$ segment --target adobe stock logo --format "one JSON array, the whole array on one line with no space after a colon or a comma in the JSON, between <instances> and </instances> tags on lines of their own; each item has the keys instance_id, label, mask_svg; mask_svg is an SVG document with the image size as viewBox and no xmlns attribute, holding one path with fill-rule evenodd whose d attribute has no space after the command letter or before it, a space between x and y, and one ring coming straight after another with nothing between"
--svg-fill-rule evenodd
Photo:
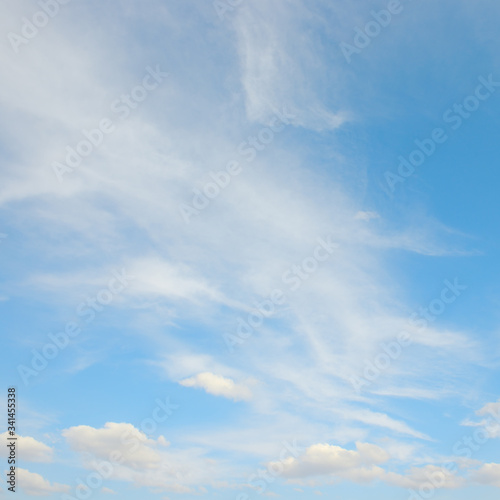
<instances>
[{"instance_id":1,"label":"adobe stock logo","mask_svg":"<svg viewBox=\"0 0 500 500\"><path fill-rule=\"evenodd\" d=\"M81 138L75 145L66 145L66 153L64 162L53 162L52 168L59 183L62 183L66 174L70 174L78 168L86 158L90 156L103 145L107 137L115 131L117 126L114 123L112 119L105 117L98 122L97 127L87 130L85 129L81 130ZM146 67L146 70L140 84L135 85L127 94L121 94L120 98L115 100L109 105L112 112L117 114L124 121L140 104L146 100L153 90L157 89L169 73L162 71L158 63L154 69L150 66Z\"/></svg>"},{"instance_id":2,"label":"adobe stock logo","mask_svg":"<svg viewBox=\"0 0 500 500\"><path fill-rule=\"evenodd\" d=\"M285 304L290 296L298 290L302 285L306 281L321 268L321 264L331 258L338 246L339 245L331 240L331 235L324 238L317 238L318 243L311 255L305 258L298 264L293 265L282 274L282 283L288 286L289 293L283 288L277 288L273 290L261 301L254 302L254 306L246 316L246 318L238 317L237 320L238 325L235 333L224 333L222 336L230 353L234 353L235 346L241 345L263 326L266 319L271 317L277 312L279 307Z\"/></svg>"},{"instance_id":3,"label":"adobe stock logo","mask_svg":"<svg viewBox=\"0 0 500 500\"><path fill-rule=\"evenodd\" d=\"M35 349L31 350L32 357L30 365L18 364L17 370L25 386L28 386L31 377L36 377L44 370L48 367L50 361L54 359L71 344L71 340L79 336L85 328L79 319L66 322L65 327L58 332L48 334L49 341L45 343L39 350ZM127 274L124 268L120 271L113 271L112 276L108 281L107 286L102 288L92 297L88 297L75 308L75 315L79 318L85 318L85 323L89 324L94 321L98 313L102 312L106 306L110 305L115 299L129 287L129 281L135 280L135 277Z\"/></svg>"},{"instance_id":4,"label":"adobe stock logo","mask_svg":"<svg viewBox=\"0 0 500 500\"><path fill-rule=\"evenodd\" d=\"M283 447L279 455L279 460L274 461L267 463L265 469L258 469L256 473L250 475L247 480L248 486L257 490L257 494L261 495L263 494L270 495L265 493L268 488L285 470L285 466L290 459L297 459L304 450L298 445L295 438L291 444L286 441L283 442ZM250 500L250 495L243 493L236 495L236 500Z\"/></svg>"},{"instance_id":5,"label":"adobe stock logo","mask_svg":"<svg viewBox=\"0 0 500 500\"><path fill-rule=\"evenodd\" d=\"M35 12L30 20L24 16L22 19L23 23L21 27L21 35L13 32L10 32L7 36L12 48L15 53L19 53L19 48L22 44L27 45L29 41L37 36L41 28L43 28L49 23L50 19L55 17L59 12L61 4L62 5L68 4L71 0L42 0L37 3L42 9Z\"/></svg>"},{"instance_id":6,"label":"adobe stock logo","mask_svg":"<svg viewBox=\"0 0 500 500\"><path fill-rule=\"evenodd\" d=\"M206 182L201 189L194 188L192 191L192 200L190 204L183 203L179 204L179 210L186 224L190 223L192 218L198 215L204 210L231 184L232 180L244 171L244 164L241 163L241 158L245 160L247 164L251 163L257 158L258 154L266 150L274 140L276 135L284 130L286 125L291 125L295 115L291 113L285 105L281 111L275 110L275 114L266 127L261 128L255 136L250 136L237 147L238 159L228 162L225 169L215 172L211 171L209 174L211 181Z\"/></svg>"},{"instance_id":7,"label":"adobe stock logo","mask_svg":"<svg viewBox=\"0 0 500 500\"><path fill-rule=\"evenodd\" d=\"M357 394L360 394L365 386L369 387L401 357L406 349L416 341L415 333L412 335L405 331L400 331L394 340L386 344L382 343L381 348L376 356L371 360L364 360L364 369L361 377L353 376L349 377L350 382ZM421 307L415 312L409 316L408 321L412 328L411 332L421 333L425 331L438 317L444 313L448 306L454 303L469 286L460 284L458 278L454 278L453 282L447 279L443 283L444 285L438 298L431 300L426 307Z\"/></svg>"},{"instance_id":8,"label":"adobe stock logo","mask_svg":"<svg viewBox=\"0 0 500 500\"><path fill-rule=\"evenodd\" d=\"M382 189L390 196L394 193L398 184L402 184L410 177L415 174L418 168L424 165L427 160L445 143L452 137L452 133L456 131L478 111L482 105L494 95L500 87L500 81L494 79L494 75L490 74L487 78L483 76L478 77L478 84L474 90L460 102L456 102L442 114L442 121L449 126L449 132L444 127L436 127L422 139L417 139L413 141L416 147L408 154L399 156L397 169L384 172L385 183L382 184Z\"/></svg>"}]
</instances>

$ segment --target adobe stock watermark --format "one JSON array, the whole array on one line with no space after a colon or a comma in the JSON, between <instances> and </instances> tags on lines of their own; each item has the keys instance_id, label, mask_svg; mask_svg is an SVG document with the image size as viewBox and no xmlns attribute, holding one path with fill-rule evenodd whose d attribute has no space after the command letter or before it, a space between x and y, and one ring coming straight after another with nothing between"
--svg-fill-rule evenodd
<instances>
[{"instance_id":1,"label":"adobe stock watermark","mask_svg":"<svg viewBox=\"0 0 500 500\"><path fill-rule=\"evenodd\" d=\"M270 462L267 465L265 469L258 469L256 473L249 475L247 482L251 487L256 489L258 494L261 495L265 493L269 485L273 483L284 471L284 463L290 458L298 458L303 449L297 445L296 440L293 440L292 445L286 441L282 443L283 447L279 455L279 460ZM250 496L244 493L236 495L236 500L249 500Z\"/></svg>"},{"instance_id":2,"label":"adobe stock watermark","mask_svg":"<svg viewBox=\"0 0 500 500\"><path fill-rule=\"evenodd\" d=\"M452 451L455 455L463 458L470 459L488 442L496 436L500 435L500 412L492 409L488 407L487 412L489 416L475 431L463 437L454 443ZM432 475L428 474L428 481L420 486L418 490L412 489L408 489L409 495L408 500L428 500L435 494L435 490L441 488L445 485L446 477L444 473L436 470ZM448 461L441 464L441 467L445 469L451 474L455 474L459 469L458 464L454 461Z\"/></svg>"},{"instance_id":3,"label":"adobe stock watermark","mask_svg":"<svg viewBox=\"0 0 500 500\"><path fill-rule=\"evenodd\" d=\"M385 184L387 188L386 193L390 195L394 193L398 184L403 183L414 174L417 168L422 166L426 161L430 157L435 153L439 145L444 144L450 137L452 132L457 130L480 108L481 104L491 98L500 86L500 82L494 80L494 76L491 74L486 78L482 76L478 77L479 84L475 89L473 93L468 96L460 103L456 103L445 111L442 116L443 122L449 125L450 129L448 132L442 127L437 127L425 139L415 139L414 142L417 147L413 150L405 157L401 155L398 158L399 164L396 172L388 171L384 173Z\"/></svg>"},{"instance_id":4,"label":"adobe stock watermark","mask_svg":"<svg viewBox=\"0 0 500 500\"><path fill-rule=\"evenodd\" d=\"M105 117L100 120L96 128L88 130L84 129L81 131L82 139L73 146L70 145L66 146L66 154L64 162L53 162L52 168L59 183L62 183L65 174L69 174L77 169L85 158L90 156L94 151L102 145L107 135L111 134L116 130L116 126L110 118ZM157 89L168 75L168 73L162 71L158 64L154 70L151 66L146 67L146 73L142 79L141 83L133 87L128 94L121 94L120 98L114 100L110 105L110 110L124 120L143 102L144 102L153 90Z\"/></svg>"},{"instance_id":5,"label":"adobe stock watermark","mask_svg":"<svg viewBox=\"0 0 500 500\"><path fill-rule=\"evenodd\" d=\"M379 377L384 372L389 369L394 362L399 359L406 347L410 346L413 342L412 336L407 331L401 331L395 339L386 344L381 344L381 350L372 361L366 359L362 377L351 376L349 380L355 391L360 394L363 387L372 385ZM427 307L420 307L418 311L410 315L408 322L420 332L428 328L429 324L435 321L437 317L443 314L447 306L455 302L468 287L459 283L458 278L454 278L453 284L450 280L444 280L444 287L440 293L440 297L433 300L429 303Z\"/></svg>"},{"instance_id":6,"label":"adobe stock watermark","mask_svg":"<svg viewBox=\"0 0 500 500\"><path fill-rule=\"evenodd\" d=\"M214 0L213 5L214 9L218 16L220 21L224 20L227 13L230 12L232 13L236 7L240 6L245 0Z\"/></svg>"},{"instance_id":7,"label":"adobe stock watermark","mask_svg":"<svg viewBox=\"0 0 500 500\"><path fill-rule=\"evenodd\" d=\"M382 31L389 26L394 16L400 14L403 10L403 6L399 0L390 0L385 9L378 11L371 10L371 15L372 19L367 22L363 29L356 27L353 29L355 34L352 43L341 42L340 47L347 62L351 64L353 54L359 54L371 44L372 40L379 36Z\"/></svg>"},{"instance_id":8,"label":"adobe stock watermark","mask_svg":"<svg viewBox=\"0 0 500 500\"><path fill-rule=\"evenodd\" d=\"M287 300L287 293L294 293L300 288L303 282L307 280L319 269L320 265L331 257L339 245L331 241L331 236L324 238L318 238L318 244L311 255L305 258L298 264L293 265L282 274L282 282L289 288L287 292L280 288L276 288L261 301L255 302L254 307L248 314L244 320L241 316L237 318L236 334L226 333L222 335L229 352L233 353L235 346L241 345L257 331L264 324L264 320L274 315L277 311L278 307L284 305Z\"/></svg>"},{"instance_id":9,"label":"adobe stock watermark","mask_svg":"<svg viewBox=\"0 0 500 500\"><path fill-rule=\"evenodd\" d=\"M209 173L211 180L205 184L201 190L197 189L193 189L193 196L191 204L180 204L179 207L180 212L186 224L190 223L192 217L196 216L208 207L213 200L219 196L221 192L229 186L233 177L240 175L243 171L243 167L240 160L234 160L227 163L224 170ZM273 141L276 134L284 130L285 126L291 124L295 116L284 107L281 112L275 112L275 116L271 119L268 126L260 129L256 136L250 136L237 147L237 153L249 164L253 162L259 153L265 150Z\"/></svg>"},{"instance_id":10,"label":"adobe stock watermark","mask_svg":"<svg viewBox=\"0 0 500 500\"><path fill-rule=\"evenodd\" d=\"M37 36L41 29L45 27L59 12L61 6L69 3L73 0L41 0L36 3L40 6L40 10L38 10L32 15L31 20L26 17L21 18L22 24L20 31L20 35L13 32L9 32L7 37L12 49L15 53L19 53L20 46L28 44L33 39Z\"/></svg>"},{"instance_id":11,"label":"adobe stock watermark","mask_svg":"<svg viewBox=\"0 0 500 500\"><path fill-rule=\"evenodd\" d=\"M445 463L444 467L448 473L446 473L442 470L425 471L425 475L428 480L420 486L418 492L413 489L408 489L409 494L408 500L418 500L416 499L426 500L430 498L434 495L436 489L445 488L448 475L453 475L458 469L455 463Z\"/></svg>"},{"instance_id":12,"label":"adobe stock watermark","mask_svg":"<svg viewBox=\"0 0 500 500\"><path fill-rule=\"evenodd\" d=\"M25 386L28 385L30 378L38 376L42 371L46 369L50 361L56 358L63 350L67 348L71 340L80 335L83 330L83 325L76 320L66 322L64 329L59 332L48 334L49 342L45 343L40 350L31 349L32 356L30 367L22 364L17 366L17 370ZM109 279L107 287L102 288L92 297L87 297L86 301L80 303L75 310L76 316L85 320L85 324L88 324L95 320L97 314L103 311L105 307L112 303L116 296L122 293L129 285L129 281L136 279L132 276L128 275L124 268L120 272L113 271L113 277Z\"/></svg>"},{"instance_id":13,"label":"adobe stock watermark","mask_svg":"<svg viewBox=\"0 0 500 500\"><path fill-rule=\"evenodd\" d=\"M125 452L115 450L110 452L107 460L94 461L94 456L86 452L89 462L93 462L93 471L88 473L84 479L79 477L75 479L76 483L73 496L65 493L61 495L61 500L86 500L91 497L94 492L102 487L104 482L112 477L116 467L123 464L128 455L132 455L140 449L141 441L137 435L132 435L132 430L130 429L120 435L120 443L126 446ZM170 402L170 398L166 396L165 400L158 398L154 401L156 405L152 412L151 416L143 419L140 424L138 430L147 436L153 434L158 428L158 424L165 422L179 406Z\"/></svg>"}]
</instances>

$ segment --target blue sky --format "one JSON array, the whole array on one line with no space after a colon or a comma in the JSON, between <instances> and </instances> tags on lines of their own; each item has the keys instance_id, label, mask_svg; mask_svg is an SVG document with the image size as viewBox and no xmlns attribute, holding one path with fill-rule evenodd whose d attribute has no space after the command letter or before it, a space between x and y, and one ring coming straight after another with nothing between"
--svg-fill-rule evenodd
<instances>
[{"instance_id":1,"label":"blue sky","mask_svg":"<svg viewBox=\"0 0 500 500\"><path fill-rule=\"evenodd\" d=\"M418 1L268 0L24 1L5 0L1 8L0 157L2 161L0 251L4 262L0 292L4 354L0 372L3 388L17 389L17 498L107 498L255 500L259 498L440 499L497 498L500 485L500 383L498 227L500 64L498 57L500 7L491 0ZM0 497L11 495L2 474Z\"/></svg>"}]
</instances>

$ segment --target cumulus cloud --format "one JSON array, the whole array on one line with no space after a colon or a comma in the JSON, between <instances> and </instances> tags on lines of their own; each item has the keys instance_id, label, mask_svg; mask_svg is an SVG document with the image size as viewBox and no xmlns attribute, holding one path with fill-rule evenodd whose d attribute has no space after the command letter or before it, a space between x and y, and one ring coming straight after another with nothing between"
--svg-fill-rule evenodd
<instances>
[{"instance_id":1,"label":"cumulus cloud","mask_svg":"<svg viewBox=\"0 0 500 500\"><path fill-rule=\"evenodd\" d=\"M249 388L244 385L235 383L232 379L228 378L208 372L204 372L178 382L182 385L186 387L200 388L204 389L207 393L217 396L221 396L236 401L251 399L252 394Z\"/></svg>"},{"instance_id":2,"label":"cumulus cloud","mask_svg":"<svg viewBox=\"0 0 500 500\"><path fill-rule=\"evenodd\" d=\"M457 475L456 471L453 471L443 466L430 464L422 467L414 467L407 471L403 475L390 472L384 474L383 480L392 485L407 488L417 489L425 485L430 485L434 489L455 489L464 486L467 482L465 478Z\"/></svg>"},{"instance_id":3,"label":"cumulus cloud","mask_svg":"<svg viewBox=\"0 0 500 500\"><path fill-rule=\"evenodd\" d=\"M496 463L489 463L485 464L478 470L472 476L473 480L479 483L494 486L500 488L500 464Z\"/></svg>"},{"instance_id":4,"label":"cumulus cloud","mask_svg":"<svg viewBox=\"0 0 500 500\"><path fill-rule=\"evenodd\" d=\"M17 474L19 487L26 493L33 496L45 496L54 493L66 493L70 491L70 486L57 483L51 483L38 473L34 473L22 468L17 468Z\"/></svg>"},{"instance_id":5,"label":"cumulus cloud","mask_svg":"<svg viewBox=\"0 0 500 500\"><path fill-rule=\"evenodd\" d=\"M224 472L217 461L204 457L204 451L199 448L185 449L172 449L162 435L156 440L147 438L145 434L131 424L108 422L102 429L82 425L63 430L63 435L70 447L82 457L83 466L90 470L99 470L104 461L111 465L110 478L120 481L131 482L137 487L141 486L164 492L195 493L201 484L209 484L222 478Z\"/></svg>"},{"instance_id":6,"label":"cumulus cloud","mask_svg":"<svg viewBox=\"0 0 500 500\"><path fill-rule=\"evenodd\" d=\"M159 453L155 449L156 441L148 439L146 435L131 424L107 422L103 428L99 429L84 425L68 428L62 433L73 450L84 453L90 453L99 458L109 460L113 453L119 453L123 460L123 464L135 469L152 469L157 467L161 460Z\"/></svg>"},{"instance_id":7,"label":"cumulus cloud","mask_svg":"<svg viewBox=\"0 0 500 500\"><path fill-rule=\"evenodd\" d=\"M40 462L47 463L53 461L53 449L47 445L29 436L22 436L18 435L17 440L18 454L20 459L30 462ZM7 432L0 435L1 456L7 456L7 450L6 446L8 434Z\"/></svg>"},{"instance_id":8,"label":"cumulus cloud","mask_svg":"<svg viewBox=\"0 0 500 500\"><path fill-rule=\"evenodd\" d=\"M312 476L327 475L334 475L355 477L359 478L369 476L374 473L378 473L379 469L373 469L372 466L386 462L390 458L387 452L381 448L375 445L366 443L356 443L356 450L348 450L338 446L326 444L316 444L311 446L306 450L305 454L297 458L290 457L283 462L283 476L290 478L300 478Z\"/></svg>"},{"instance_id":9,"label":"cumulus cloud","mask_svg":"<svg viewBox=\"0 0 500 500\"><path fill-rule=\"evenodd\" d=\"M442 488L453 489L466 485L466 479L445 467L431 464L420 467L414 467L402 473L397 473L382 467L394 458L386 450L374 444L357 442L355 450L349 450L336 445L324 444L316 444L309 447L304 454L296 458L290 457L280 462L269 462L269 468L277 470L281 470L284 477L297 484L320 484L332 482L339 480L347 480L360 484L364 484L379 480L391 485L403 488L418 488L425 484L430 484L437 489ZM311 483L304 481L308 478L316 479Z\"/></svg>"}]
</instances>

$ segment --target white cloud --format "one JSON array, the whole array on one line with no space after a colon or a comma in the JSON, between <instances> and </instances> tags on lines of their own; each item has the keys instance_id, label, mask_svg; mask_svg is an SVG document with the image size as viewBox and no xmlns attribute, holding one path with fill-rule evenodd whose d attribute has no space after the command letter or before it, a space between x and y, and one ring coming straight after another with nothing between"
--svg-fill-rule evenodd
<instances>
[{"instance_id":1,"label":"white cloud","mask_svg":"<svg viewBox=\"0 0 500 500\"><path fill-rule=\"evenodd\" d=\"M497 401L488 403L476 412L478 416L489 416L498 420L500 420L500 399Z\"/></svg>"},{"instance_id":2,"label":"white cloud","mask_svg":"<svg viewBox=\"0 0 500 500\"><path fill-rule=\"evenodd\" d=\"M82 453L91 453L99 458L109 460L113 452L119 453L123 458L123 463L129 467L136 469L155 469L161 461L161 456L155 449L156 441L148 439L146 435L131 424L107 422L103 428L99 429L83 425L74 427L64 430L62 434L73 450Z\"/></svg>"},{"instance_id":3,"label":"white cloud","mask_svg":"<svg viewBox=\"0 0 500 500\"><path fill-rule=\"evenodd\" d=\"M455 489L464 486L467 482L465 478L458 475L445 467L429 464L422 467L414 467L402 474L387 470L382 467L395 458L388 451L376 445L367 443L356 443L356 450L349 450L336 445L318 444L310 446L303 455L296 458L290 457L280 462L272 462L268 464L276 470L282 469L284 477L296 484L307 484L311 485L326 484L340 480L345 480L357 483L364 484L379 480L391 485L403 488L412 488L416 489L425 484L431 484L435 488Z\"/></svg>"},{"instance_id":4,"label":"white cloud","mask_svg":"<svg viewBox=\"0 0 500 500\"><path fill-rule=\"evenodd\" d=\"M237 10L235 25L238 38L238 47L242 69L242 84L245 91L247 115L250 119L265 123L279 110L293 102L293 112L296 116L295 124L315 130L334 129L346 122L347 113L330 110L321 100L319 86L312 83L323 79L326 69L310 41L289 37L290 30L294 31L298 29L303 16L313 17L301 1L293 1L293 8L285 4L269 4L268 2L256 1L245 5Z\"/></svg>"},{"instance_id":5,"label":"white cloud","mask_svg":"<svg viewBox=\"0 0 500 500\"><path fill-rule=\"evenodd\" d=\"M489 463L483 465L479 470L474 473L472 477L474 481L483 484L495 486L500 488L500 464L494 463Z\"/></svg>"},{"instance_id":6,"label":"white cloud","mask_svg":"<svg viewBox=\"0 0 500 500\"><path fill-rule=\"evenodd\" d=\"M31 462L39 462L48 463L53 461L53 449L47 445L29 436L25 436L17 435L17 441L18 455L21 460ZM6 448L8 433L6 432L0 435L1 456L7 456Z\"/></svg>"},{"instance_id":7,"label":"white cloud","mask_svg":"<svg viewBox=\"0 0 500 500\"><path fill-rule=\"evenodd\" d=\"M38 473L34 473L22 468L17 468L18 486L29 495L38 496L46 496L55 493L68 493L70 489L70 486L57 483L51 483Z\"/></svg>"},{"instance_id":8,"label":"white cloud","mask_svg":"<svg viewBox=\"0 0 500 500\"><path fill-rule=\"evenodd\" d=\"M384 480L390 484L404 488L408 488L417 489L424 485L429 485L434 489L455 489L465 486L467 482L464 477L459 476L445 467L430 464L423 467L413 467L403 475L389 472L385 475Z\"/></svg>"},{"instance_id":9,"label":"white cloud","mask_svg":"<svg viewBox=\"0 0 500 500\"><path fill-rule=\"evenodd\" d=\"M500 438L500 399L496 402L492 402L488 403L474 413L479 417L484 417L479 421L475 421L467 419L461 423L462 425L472 427L481 427L489 438Z\"/></svg>"},{"instance_id":10,"label":"white cloud","mask_svg":"<svg viewBox=\"0 0 500 500\"><path fill-rule=\"evenodd\" d=\"M363 481L368 476L380 474L381 470L372 466L387 462L390 457L383 449L373 444L357 443L356 450L348 450L338 446L326 444L318 444L310 446L302 456L298 458L289 457L283 461L283 476L289 478L299 478L324 475L334 475L351 478L358 481ZM275 463L278 467L279 462Z\"/></svg>"},{"instance_id":11,"label":"white cloud","mask_svg":"<svg viewBox=\"0 0 500 500\"><path fill-rule=\"evenodd\" d=\"M145 434L131 424L109 422L102 428L94 428L90 426L78 426L67 429L62 433L70 447L82 457L83 466L90 470L98 469L103 460L109 462L112 468L110 477L114 480L133 483L137 487L146 487L162 492L195 493L198 486L221 480L227 472L225 467L220 465L216 460L205 457L205 452L200 447L187 449L172 448L162 435L156 440L147 438Z\"/></svg>"},{"instance_id":12,"label":"white cloud","mask_svg":"<svg viewBox=\"0 0 500 500\"><path fill-rule=\"evenodd\" d=\"M200 388L204 389L207 393L217 396L220 396L237 401L251 399L252 393L250 389L244 385L235 383L232 379L228 378L208 372L204 372L178 382L182 385L186 387Z\"/></svg>"},{"instance_id":13,"label":"white cloud","mask_svg":"<svg viewBox=\"0 0 500 500\"><path fill-rule=\"evenodd\" d=\"M280 462L272 462L268 464L276 470L282 469L284 477L294 484L311 486L334 483L340 480L349 481L360 484L366 484L375 481L382 481L393 486L416 489L424 485L430 485L434 489L455 489L467 485L467 480L463 477L458 475L445 467L429 464L422 467L414 467L402 473L397 473L387 468L382 467L394 458L384 449L372 444L364 443L356 443L356 450L349 450L338 446L326 444L318 444L310 446L305 453L297 458L290 457ZM492 471L488 470L489 476L485 472L482 477L485 481L492 476Z\"/></svg>"}]
</instances>

